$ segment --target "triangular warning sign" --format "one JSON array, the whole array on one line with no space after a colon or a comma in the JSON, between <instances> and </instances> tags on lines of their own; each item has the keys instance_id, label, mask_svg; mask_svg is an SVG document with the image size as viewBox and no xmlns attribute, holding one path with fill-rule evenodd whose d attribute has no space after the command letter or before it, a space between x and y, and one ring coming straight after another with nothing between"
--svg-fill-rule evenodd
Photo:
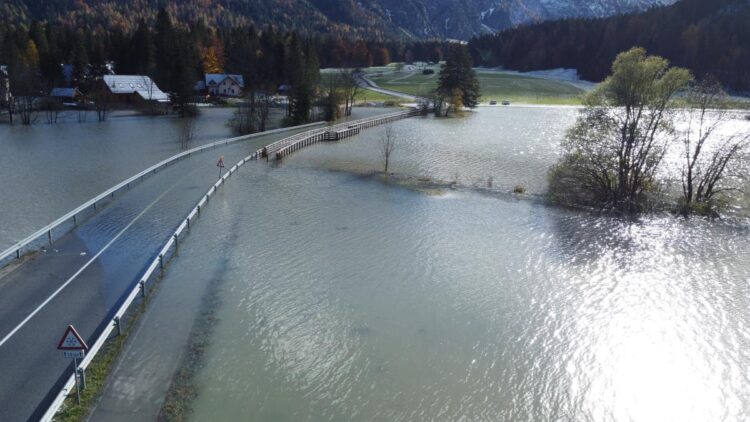
<instances>
[{"instance_id":1,"label":"triangular warning sign","mask_svg":"<svg viewBox=\"0 0 750 422\"><path fill-rule=\"evenodd\" d=\"M88 350L88 347L73 326L69 325L59 343L58 348L60 350Z\"/></svg>"}]
</instances>

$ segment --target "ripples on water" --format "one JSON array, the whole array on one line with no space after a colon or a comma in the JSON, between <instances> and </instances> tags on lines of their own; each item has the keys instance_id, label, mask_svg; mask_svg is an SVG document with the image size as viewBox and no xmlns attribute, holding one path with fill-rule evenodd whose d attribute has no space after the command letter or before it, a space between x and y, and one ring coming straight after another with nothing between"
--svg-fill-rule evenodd
<instances>
[{"instance_id":1,"label":"ripples on water","mask_svg":"<svg viewBox=\"0 0 750 422\"><path fill-rule=\"evenodd\" d=\"M632 221L592 216L525 202L462 193L433 197L346 175L301 167L325 158L314 151L352 148L357 167L361 162L353 143L309 149L308 158L277 168L251 165L225 187L226 203L211 202L242 210L215 224L216 231L239 226L222 287L222 304L206 362L197 379L200 394L194 404L193 420L335 420L445 420L569 420L666 421L747 420L749 416L750 316L747 305L750 275L748 227L658 216Z\"/></svg>"},{"instance_id":2,"label":"ripples on water","mask_svg":"<svg viewBox=\"0 0 750 422\"><path fill-rule=\"evenodd\" d=\"M486 108L459 119L413 118L395 123L397 145L388 171L418 177L431 177L438 180L468 185L485 186L491 177L494 187L509 191L517 185L524 186L529 193L541 193L545 190L548 167L557 160L561 136L575 120L578 109L571 107L547 108ZM382 128L375 128L363 132L352 141L306 149L290 157L290 162L300 166L358 172L369 172L382 169L378 143L382 133Z\"/></svg>"}]
</instances>

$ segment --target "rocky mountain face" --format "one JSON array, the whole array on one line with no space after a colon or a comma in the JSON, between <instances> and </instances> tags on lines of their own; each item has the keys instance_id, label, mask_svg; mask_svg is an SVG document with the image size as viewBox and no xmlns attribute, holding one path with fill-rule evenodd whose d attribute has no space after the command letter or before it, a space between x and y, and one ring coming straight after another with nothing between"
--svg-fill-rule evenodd
<instances>
[{"instance_id":1,"label":"rocky mountain face","mask_svg":"<svg viewBox=\"0 0 750 422\"><path fill-rule=\"evenodd\" d=\"M480 34L495 32L520 25L573 17L603 17L647 10L652 7L674 4L677 0L371 0L375 7L381 9L384 16L397 26L417 36L424 37L434 36L461 39L467 39Z\"/></svg>"},{"instance_id":2,"label":"rocky mountain face","mask_svg":"<svg viewBox=\"0 0 750 422\"><path fill-rule=\"evenodd\" d=\"M0 21L11 24L33 20L57 21L65 24L128 27L141 19L152 20L158 6L164 6L180 21L201 21L210 26L231 26L250 23L260 26L270 24L281 28L382 37L403 36L418 38L445 38L468 39L476 35L490 33L525 24L571 17L601 17L640 11L656 6L671 4L679 0L178 0L3 0L0 4Z\"/></svg>"}]
</instances>

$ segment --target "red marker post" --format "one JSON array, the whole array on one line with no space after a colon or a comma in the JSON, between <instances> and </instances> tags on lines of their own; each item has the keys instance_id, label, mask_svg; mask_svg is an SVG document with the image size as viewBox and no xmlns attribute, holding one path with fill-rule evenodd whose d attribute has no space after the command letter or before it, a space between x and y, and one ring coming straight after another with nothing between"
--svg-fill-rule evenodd
<instances>
[{"instance_id":1,"label":"red marker post","mask_svg":"<svg viewBox=\"0 0 750 422\"><path fill-rule=\"evenodd\" d=\"M84 358L85 352L88 348L85 342L72 325L69 325L59 343L57 348L63 352L63 356L67 358L72 358L74 362L74 366L76 386L77 401L80 405L80 400L79 377L81 380L81 388L85 390L85 374L83 370L78 368L78 360Z\"/></svg>"},{"instance_id":2,"label":"red marker post","mask_svg":"<svg viewBox=\"0 0 750 422\"><path fill-rule=\"evenodd\" d=\"M216 165L219 169L219 177L221 177L223 168L224 168L224 157L222 156L221 155Z\"/></svg>"}]
</instances>

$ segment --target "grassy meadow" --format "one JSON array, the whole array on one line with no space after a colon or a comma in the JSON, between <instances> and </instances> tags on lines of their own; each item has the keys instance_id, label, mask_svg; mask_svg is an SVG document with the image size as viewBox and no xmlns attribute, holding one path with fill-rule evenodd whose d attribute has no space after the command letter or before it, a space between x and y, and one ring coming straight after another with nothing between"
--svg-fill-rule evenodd
<instances>
[{"instance_id":1,"label":"grassy meadow","mask_svg":"<svg viewBox=\"0 0 750 422\"><path fill-rule=\"evenodd\" d=\"M511 73L477 70L477 75L481 85L482 95L481 102L486 103L493 100L499 102L506 100L519 103L540 104L567 104L576 105L581 103L581 96L584 92L582 89L563 81L538 78ZM365 70L369 78L382 88L406 93L414 95L426 95L436 87L438 76L439 66L430 66L436 73L429 75L423 75L421 67L414 70L407 68L401 70L394 66L384 68L372 68Z\"/></svg>"}]
</instances>

